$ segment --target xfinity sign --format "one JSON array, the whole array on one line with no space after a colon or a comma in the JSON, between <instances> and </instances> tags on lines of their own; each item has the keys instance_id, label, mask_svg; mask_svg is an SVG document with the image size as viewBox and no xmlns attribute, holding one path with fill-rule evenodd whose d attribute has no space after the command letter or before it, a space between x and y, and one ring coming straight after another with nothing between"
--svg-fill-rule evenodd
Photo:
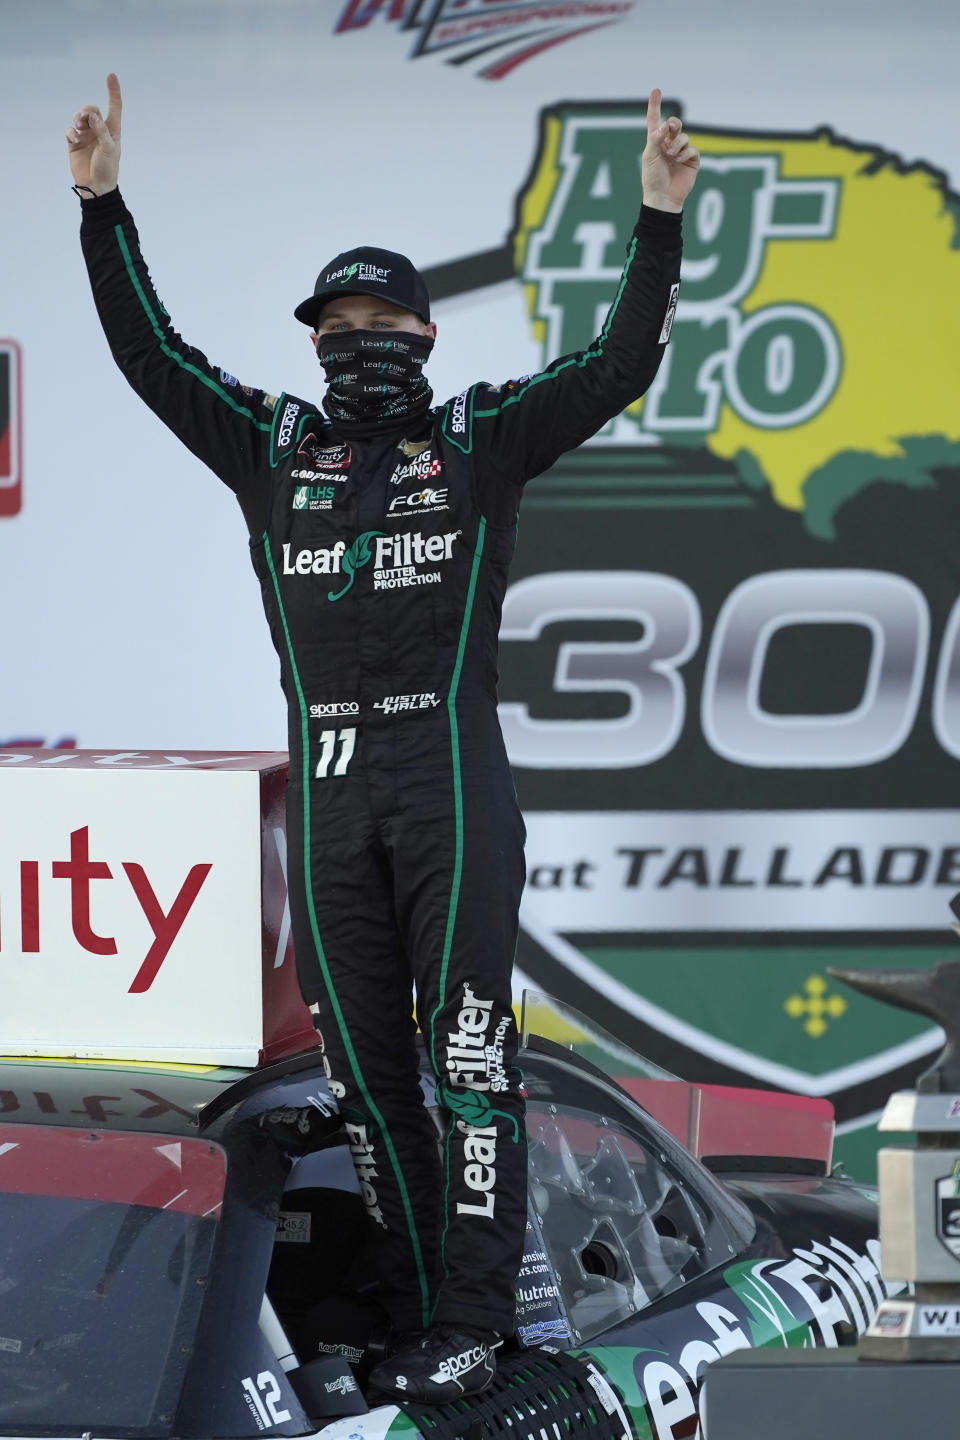
<instances>
[{"instance_id":1,"label":"xfinity sign","mask_svg":"<svg viewBox=\"0 0 960 1440\"><path fill-rule=\"evenodd\" d=\"M285 907L286 847L282 827L285 756L177 757L191 764L171 767L166 756L137 755L142 764L103 765L106 755L71 752L69 764L53 766L48 753L37 750L0 767L0 805L5 820L0 835L0 1054L86 1056L254 1066L285 1033L287 1052L310 1045L314 1033L296 987Z\"/></svg>"}]
</instances>

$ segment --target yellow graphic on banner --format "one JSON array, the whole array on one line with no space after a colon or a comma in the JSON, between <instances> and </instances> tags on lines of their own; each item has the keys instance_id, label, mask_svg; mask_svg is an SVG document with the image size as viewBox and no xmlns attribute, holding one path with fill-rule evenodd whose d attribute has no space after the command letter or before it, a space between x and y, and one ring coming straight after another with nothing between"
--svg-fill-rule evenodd
<instances>
[{"instance_id":1,"label":"yellow graphic on banner","mask_svg":"<svg viewBox=\"0 0 960 1440\"><path fill-rule=\"evenodd\" d=\"M842 996L834 994L827 995L827 981L821 975L813 975L806 980L803 987L806 995L792 994L784 1004L784 1009L791 1018L804 1020L803 1029L813 1038L820 1038L826 1031L830 1021L840 1018L847 1011L847 1002Z\"/></svg>"},{"instance_id":2,"label":"yellow graphic on banner","mask_svg":"<svg viewBox=\"0 0 960 1440\"><path fill-rule=\"evenodd\" d=\"M789 508L803 508L805 484L835 458L845 457L857 469L859 454L904 462L904 479L910 470L905 443L911 437L939 436L960 442L960 406L957 401L960 367L956 337L960 330L960 260L957 214L945 208L943 186L924 168L905 171L892 157L856 150L826 135L818 139L775 142L766 153L755 142L706 136L699 140L712 154L767 153L777 156L781 176L798 179L831 177L840 185L836 230L829 245L812 240L768 245L763 270L741 308L745 314L803 295L831 320L842 348L842 371L830 402L804 423L786 430L759 429L745 422L727 405L707 446L721 458L734 459L741 450L751 451L778 501Z\"/></svg>"},{"instance_id":3,"label":"yellow graphic on banner","mask_svg":"<svg viewBox=\"0 0 960 1440\"><path fill-rule=\"evenodd\" d=\"M867 484L878 481L930 487L935 467L960 463L960 346L960 202L936 171L822 132L799 136L724 133L693 127L689 131L702 156L700 176L684 213L684 252L679 308L661 369L645 398L612 424L600 442L682 445L704 449L733 465L746 487L766 490L781 507L803 513L808 531L832 540L836 510ZM537 161L518 203L512 250L544 361L584 348L597 335L617 286L640 200L640 160L646 136L642 106L564 105L543 115Z\"/></svg>"}]
</instances>

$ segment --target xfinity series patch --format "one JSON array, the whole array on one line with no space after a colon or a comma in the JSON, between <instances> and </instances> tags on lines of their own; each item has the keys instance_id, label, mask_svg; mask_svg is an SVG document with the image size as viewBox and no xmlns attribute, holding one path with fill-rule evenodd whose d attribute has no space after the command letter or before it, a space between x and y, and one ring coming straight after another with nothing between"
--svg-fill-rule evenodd
<instances>
[{"instance_id":1,"label":"xfinity series patch","mask_svg":"<svg viewBox=\"0 0 960 1440\"><path fill-rule=\"evenodd\" d=\"M303 439L297 451L297 457L302 459L315 470L344 473L349 470L352 455L351 446L344 444L329 446L321 446L315 433L310 432Z\"/></svg>"}]
</instances>

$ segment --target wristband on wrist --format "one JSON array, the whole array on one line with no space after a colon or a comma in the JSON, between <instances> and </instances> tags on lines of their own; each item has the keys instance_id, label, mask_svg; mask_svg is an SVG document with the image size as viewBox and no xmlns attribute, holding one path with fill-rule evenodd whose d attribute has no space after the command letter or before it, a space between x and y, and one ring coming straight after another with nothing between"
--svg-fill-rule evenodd
<instances>
[{"instance_id":1,"label":"wristband on wrist","mask_svg":"<svg viewBox=\"0 0 960 1440\"><path fill-rule=\"evenodd\" d=\"M97 193L91 187L84 185L75 185L71 186L72 191L82 200L85 198L98 198ZM83 194L80 192L86 192L86 196Z\"/></svg>"}]
</instances>

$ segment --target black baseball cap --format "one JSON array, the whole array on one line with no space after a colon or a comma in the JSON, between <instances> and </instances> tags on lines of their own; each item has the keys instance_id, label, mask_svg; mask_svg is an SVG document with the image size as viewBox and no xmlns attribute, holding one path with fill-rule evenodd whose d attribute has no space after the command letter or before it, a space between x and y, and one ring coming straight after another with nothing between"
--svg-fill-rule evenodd
<instances>
[{"instance_id":1,"label":"black baseball cap","mask_svg":"<svg viewBox=\"0 0 960 1440\"><path fill-rule=\"evenodd\" d=\"M425 322L430 322L429 297L423 278L408 258L398 253L376 247L362 246L337 255L318 275L313 294L298 305L293 314L304 324L315 326L323 305L333 298L357 294L377 296L416 314Z\"/></svg>"}]
</instances>

